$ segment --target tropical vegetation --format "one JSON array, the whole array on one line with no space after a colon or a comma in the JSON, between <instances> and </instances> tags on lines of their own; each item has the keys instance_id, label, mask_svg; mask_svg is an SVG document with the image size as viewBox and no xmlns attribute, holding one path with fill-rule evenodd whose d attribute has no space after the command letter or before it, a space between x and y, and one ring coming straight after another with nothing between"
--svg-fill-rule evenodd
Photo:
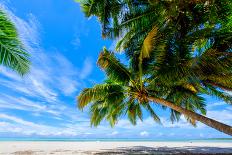
<instances>
[{"instance_id":1,"label":"tropical vegetation","mask_svg":"<svg viewBox=\"0 0 232 155\"><path fill-rule=\"evenodd\" d=\"M155 113L150 104L155 103L159 104L164 108L168 107L171 108L171 121L179 121L180 114L184 114L189 121L195 126L195 121L199 121L220 131L232 135L232 127L203 116L206 114L205 104L205 95L213 96L223 100L227 103L232 104L232 97L229 93L232 89L232 28L232 2L229 0L216 1L212 0L192 0L188 1L180 0L167 1L157 0L80 0L83 11L87 17L93 16L97 16L102 26L102 34L103 38L109 38L118 41L114 51L124 52L128 59L129 65L125 66L118 61L114 54L105 50L100 54L98 62L99 66L104 69L107 75L107 81L103 84L97 85L92 88L84 89L78 97L78 102L79 108L83 108L87 105L91 103L90 111L92 115L91 121L93 125L97 125L105 118L113 124L117 121L119 117L126 113L133 124L135 124L136 117L142 119L141 107L147 109L156 121L160 121Z\"/></svg>"},{"instance_id":2,"label":"tropical vegetation","mask_svg":"<svg viewBox=\"0 0 232 155\"><path fill-rule=\"evenodd\" d=\"M29 58L30 56L25 49L18 35L17 30L15 26L3 10L0 9L0 65L2 65L10 68L18 73L18 74L23 75L29 72L30 66L30 62Z\"/></svg>"}]
</instances>

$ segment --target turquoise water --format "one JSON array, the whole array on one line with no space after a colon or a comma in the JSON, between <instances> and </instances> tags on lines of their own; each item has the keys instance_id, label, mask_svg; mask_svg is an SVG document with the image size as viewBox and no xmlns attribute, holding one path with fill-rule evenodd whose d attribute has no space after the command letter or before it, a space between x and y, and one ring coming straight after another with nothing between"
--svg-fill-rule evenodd
<instances>
[{"instance_id":1,"label":"turquoise water","mask_svg":"<svg viewBox=\"0 0 232 155\"><path fill-rule=\"evenodd\" d=\"M232 138L224 139L217 138L209 139L167 139L169 140L165 139L108 139L104 138L88 139L69 138L68 138L0 138L0 141L35 141L56 142L93 142L97 141L108 142L144 142L148 141L146 142L225 142L232 143Z\"/></svg>"}]
</instances>

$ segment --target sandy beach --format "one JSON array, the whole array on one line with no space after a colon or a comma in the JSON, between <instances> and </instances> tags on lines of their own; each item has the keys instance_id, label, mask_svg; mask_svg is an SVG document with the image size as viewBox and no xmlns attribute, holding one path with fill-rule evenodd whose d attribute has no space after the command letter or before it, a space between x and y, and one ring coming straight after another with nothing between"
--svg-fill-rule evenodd
<instances>
[{"instance_id":1,"label":"sandy beach","mask_svg":"<svg viewBox=\"0 0 232 155\"><path fill-rule=\"evenodd\" d=\"M119 155L128 154L187 154L232 154L232 143L222 142L162 142L0 142L0 155L82 155L95 154L104 155L108 155L121 154Z\"/></svg>"}]
</instances>

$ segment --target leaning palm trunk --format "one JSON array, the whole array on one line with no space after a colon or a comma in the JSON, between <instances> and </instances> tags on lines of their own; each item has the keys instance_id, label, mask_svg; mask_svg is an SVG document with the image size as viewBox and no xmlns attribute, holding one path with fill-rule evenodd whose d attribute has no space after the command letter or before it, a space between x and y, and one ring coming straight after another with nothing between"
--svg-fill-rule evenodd
<instances>
[{"instance_id":1,"label":"leaning palm trunk","mask_svg":"<svg viewBox=\"0 0 232 155\"><path fill-rule=\"evenodd\" d=\"M232 136L232 127L228 125L224 124L214 120L201 115L188 110L176 105L171 102L169 102L163 99L153 97L149 97L149 99L150 101L158 103L168 107L189 117L200 122L218 130L222 132Z\"/></svg>"}]
</instances>

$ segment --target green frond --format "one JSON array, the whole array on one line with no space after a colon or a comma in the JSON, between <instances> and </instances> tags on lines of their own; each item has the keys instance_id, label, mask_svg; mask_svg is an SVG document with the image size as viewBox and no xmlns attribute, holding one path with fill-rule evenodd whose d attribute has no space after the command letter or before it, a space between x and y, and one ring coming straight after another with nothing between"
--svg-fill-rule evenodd
<instances>
[{"instance_id":1,"label":"green frond","mask_svg":"<svg viewBox=\"0 0 232 155\"><path fill-rule=\"evenodd\" d=\"M99 125L101 121L105 118L108 112L108 108L106 103L105 105L105 102L101 101L98 101L96 102L91 106L90 111L91 116L90 123L91 121L91 126L95 126L95 127Z\"/></svg>"},{"instance_id":2,"label":"green frond","mask_svg":"<svg viewBox=\"0 0 232 155\"><path fill-rule=\"evenodd\" d=\"M150 105L149 103L145 103L147 104L143 104L143 106L145 109L153 119L156 123L161 124L161 122L159 116L155 113L153 109Z\"/></svg>"},{"instance_id":3,"label":"green frond","mask_svg":"<svg viewBox=\"0 0 232 155\"><path fill-rule=\"evenodd\" d=\"M104 48L103 52L101 52L99 57L98 60L97 64L104 70L109 78L116 81L116 82L123 83L127 83L129 82L131 78L130 76L130 72L126 67L126 66L121 63L120 62L114 55L114 54L110 52Z\"/></svg>"},{"instance_id":4,"label":"green frond","mask_svg":"<svg viewBox=\"0 0 232 155\"><path fill-rule=\"evenodd\" d=\"M29 61L30 56L25 49L23 45L20 41L18 36L17 31L14 25L9 19L5 13L1 10L0 11L0 58L0 65L3 65L10 68L18 73L18 74L23 75L29 72L30 66L30 59Z\"/></svg>"},{"instance_id":5,"label":"green frond","mask_svg":"<svg viewBox=\"0 0 232 155\"><path fill-rule=\"evenodd\" d=\"M137 119L139 118L142 122L143 118L143 113L141 107L141 105L136 101L132 99L131 99L125 103L127 107L127 110L126 110L128 118L132 125L136 125L137 123Z\"/></svg>"},{"instance_id":6,"label":"green frond","mask_svg":"<svg viewBox=\"0 0 232 155\"><path fill-rule=\"evenodd\" d=\"M110 27L111 23L111 18L113 18L116 20L118 18L116 18L120 11L120 9L122 6L122 4L117 0L76 0L76 2L79 2L81 6L82 10L86 16L87 17L93 16L97 16L100 23L101 23L102 27L102 36L104 39L107 35L107 29ZM113 22L116 23L115 21Z\"/></svg>"},{"instance_id":7,"label":"green frond","mask_svg":"<svg viewBox=\"0 0 232 155\"><path fill-rule=\"evenodd\" d=\"M179 87L176 87L172 88L172 91L170 91L168 97L167 95L166 99L176 104L177 105L182 107L188 110L195 112L199 111L200 113L204 115L206 114L206 110L205 107L206 107L204 98L199 95L201 94L197 94L183 87L177 86ZM174 120L176 119L172 119L170 120Z\"/></svg>"},{"instance_id":8,"label":"green frond","mask_svg":"<svg viewBox=\"0 0 232 155\"><path fill-rule=\"evenodd\" d=\"M211 78L213 77L209 77L208 76L209 80L203 80L203 82L218 88L223 90L226 91L232 91L232 83L231 79L232 77L231 75L227 76L223 76L223 74L221 77Z\"/></svg>"},{"instance_id":9,"label":"green frond","mask_svg":"<svg viewBox=\"0 0 232 155\"><path fill-rule=\"evenodd\" d=\"M124 114L125 108L125 104L122 103L124 102L112 103L105 101L102 100L101 102L100 100L93 103L90 108L91 124L91 125L96 127L97 126L101 123L101 121L105 120L109 122L112 128L116 123L117 123L119 118Z\"/></svg>"},{"instance_id":10,"label":"green frond","mask_svg":"<svg viewBox=\"0 0 232 155\"><path fill-rule=\"evenodd\" d=\"M117 123L119 118L123 115L124 115L125 111L126 104L125 106L124 102L120 102L122 103L113 104L113 105L108 116L107 115L107 120L108 120L112 128L113 127L114 127L116 123Z\"/></svg>"},{"instance_id":11,"label":"green frond","mask_svg":"<svg viewBox=\"0 0 232 155\"><path fill-rule=\"evenodd\" d=\"M191 0L187 2L181 1L159 1L151 0L147 1L119 0L82 0L82 8L87 16L96 16L100 22L103 36L117 41L116 47L116 51L124 52L129 61L127 66L122 64L113 53L105 50L99 55L98 64L106 73L108 82L106 80L105 84L110 85L114 84L121 86L120 91L114 91L115 88L98 91L94 87L83 91L80 97L80 107L84 107L91 102L93 103L91 121L95 127L104 119L110 122L111 126L115 125L122 114L126 114L131 123L136 125L138 119L143 120L143 109L151 115L155 121L159 123L160 121L154 110L148 103L144 103L149 96L154 96L163 99L192 112L206 115L206 105L203 95L215 96L223 100L228 103L232 102L231 95L226 91L230 91L232 87L232 30L232 2L229 0L211 1L203 0ZM170 121L179 121L181 113L171 109L170 114ZM188 116L185 116L188 122L195 126L197 121Z\"/></svg>"},{"instance_id":12,"label":"green frond","mask_svg":"<svg viewBox=\"0 0 232 155\"><path fill-rule=\"evenodd\" d=\"M137 121L137 108L136 110L137 106L136 107L135 103L130 103L130 105L128 107L127 114L128 118L131 123L131 124L136 125Z\"/></svg>"},{"instance_id":13,"label":"green frond","mask_svg":"<svg viewBox=\"0 0 232 155\"><path fill-rule=\"evenodd\" d=\"M102 84L96 85L92 88L87 88L82 91L77 98L78 104L78 108L81 109L82 109L92 102L95 102L101 100L113 103L118 103L116 102L121 101L124 96L123 93L123 89L120 85L114 84L109 84L105 83L107 84Z\"/></svg>"},{"instance_id":14,"label":"green frond","mask_svg":"<svg viewBox=\"0 0 232 155\"><path fill-rule=\"evenodd\" d=\"M190 117L185 116L186 119L192 126L197 127L197 124L195 123L197 123L195 119L193 119Z\"/></svg>"},{"instance_id":15,"label":"green frond","mask_svg":"<svg viewBox=\"0 0 232 155\"><path fill-rule=\"evenodd\" d=\"M157 37L158 29L155 25L151 31L150 31L146 37L143 42L141 53L142 56L141 56L144 60L144 58L148 58L150 57L150 53L153 51L156 37Z\"/></svg>"},{"instance_id":16,"label":"green frond","mask_svg":"<svg viewBox=\"0 0 232 155\"><path fill-rule=\"evenodd\" d=\"M225 92L219 90L213 86L209 84L204 83L204 86L201 91L208 95L213 96L217 98L226 102L227 103L228 103L232 104L232 96L229 94Z\"/></svg>"},{"instance_id":17,"label":"green frond","mask_svg":"<svg viewBox=\"0 0 232 155\"><path fill-rule=\"evenodd\" d=\"M170 109L171 115L170 114L170 119L172 123L177 122L180 120L181 113L178 112L174 110Z\"/></svg>"}]
</instances>

